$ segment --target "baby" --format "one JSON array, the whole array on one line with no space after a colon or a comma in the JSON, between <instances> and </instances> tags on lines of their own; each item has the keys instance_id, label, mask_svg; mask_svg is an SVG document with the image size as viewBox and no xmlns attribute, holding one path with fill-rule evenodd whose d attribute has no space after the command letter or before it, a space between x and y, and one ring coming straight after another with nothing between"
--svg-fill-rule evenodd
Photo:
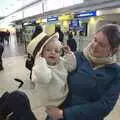
<instances>
[{"instance_id":1,"label":"baby","mask_svg":"<svg viewBox=\"0 0 120 120\"><path fill-rule=\"evenodd\" d=\"M64 48L65 54L62 58L61 55L61 48L63 48L60 41L59 40L58 41L59 37L58 33L55 33L46 40L45 39L41 39L41 44L40 49L35 59L35 63L32 70L32 82L33 82L35 86L34 88L35 90L40 96L38 102L39 100L39 105L44 106L54 106L56 107L62 104L66 97L68 93L69 89L68 90L67 80L68 72L74 70L76 67L75 57L73 53L74 52L71 52L69 48L65 47ZM42 32L41 36L43 34Z\"/></svg>"},{"instance_id":2,"label":"baby","mask_svg":"<svg viewBox=\"0 0 120 120\"><path fill-rule=\"evenodd\" d=\"M34 90L35 89L39 87L38 92L40 91L42 93L40 103L41 101L41 104L46 106L50 105L55 106L59 106L65 99L68 93L68 89L67 80L68 71L71 71L75 69L76 65L76 64L74 61L75 57L73 53L68 49L64 49L66 53L64 57L61 57L61 50L62 46L60 41L58 40L59 36L58 33L55 33L55 34L48 38L47 41L45 41L41 47L40 52L39 50L38 54L35 59L35 64L32 70L32 82L34 82L35 86Z\"/></svg>"}]
</instances>

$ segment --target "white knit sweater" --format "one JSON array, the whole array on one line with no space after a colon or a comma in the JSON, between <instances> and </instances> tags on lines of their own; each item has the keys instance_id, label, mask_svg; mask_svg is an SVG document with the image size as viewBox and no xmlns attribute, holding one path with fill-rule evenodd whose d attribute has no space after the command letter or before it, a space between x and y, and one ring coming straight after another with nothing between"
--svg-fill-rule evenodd
<instances>
[{"instance_id":1,"label":"white knit sweater","mask_svg":"<svg viewBox=\"0 0 120 120\"><path fill-rule=\"evenodd\" d=\"M45 106L50 105L57 106L61 104L65 99L68 93L68 89L67 80L68 71L71 71L75 69L76 67L76 61L75 57L73 53L69 54L67 54L62 58L60 58L60 60L59 64L55 65L56 66L51 66L47 64L45 59L41 57L36 58L35 64L32 71L32 80L35 84L35 88L33 89L36 91L36 95L37 93L41 96L39 100L39 104Z\"/></svg>"}]
</instances>

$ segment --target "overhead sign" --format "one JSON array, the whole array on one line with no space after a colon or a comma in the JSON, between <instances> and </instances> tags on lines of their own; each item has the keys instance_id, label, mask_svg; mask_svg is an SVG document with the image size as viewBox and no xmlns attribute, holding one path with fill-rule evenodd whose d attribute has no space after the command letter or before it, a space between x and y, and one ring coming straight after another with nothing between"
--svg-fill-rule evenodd
<instances>
[{"instance_id":1,"label":"overhead sign","mask_svg":"<svg viewBox=\"0 0 120 120\"><path fill-rule=\"evenodd\" d=\"M36 20L36 23L42 23L42 19L40 18Z\"/></svg>"},{"instance_id":2,"label":"overhead sign","mask_svg":"<svg viewBox=\"0 0 120 120\"><path fill-rule=\"evenodd\" d=\"M58 17L56 16L52 16L47 18L47 22L58 21Z\"/></svg>"},{"instance_id":3,"label":"overhead sign","mask_svg":"<svg viewBox=\"0 0 120 120\"><path fill-rule=\"evenodd\" d=\"M70 24L69 25L70 28L78 28L79 26L79 21L77 20L71 20Z\"/></svg>"},{"instance_id":4,"label":"overhead sign","mask_svg":"<svg viewBox=\"0 0 120 120\"><path fill-rule=\"evenodd\" d=\"M62 15L58 17L58 20L62 21L65 20L70 20L74 17L71 15Z\"/></svg>"},{"instance_id":5,"label":"overhead sign","mask_svg":"<svg viewBox=\"0 0 120 120\"><path fill-rule=\"evenodd\" d=\"M79 14L75 14L75 18L79 18L88 17L96 16L96 11L91 11L89 12L83 12Z\"/></svg>"}]
</instances>

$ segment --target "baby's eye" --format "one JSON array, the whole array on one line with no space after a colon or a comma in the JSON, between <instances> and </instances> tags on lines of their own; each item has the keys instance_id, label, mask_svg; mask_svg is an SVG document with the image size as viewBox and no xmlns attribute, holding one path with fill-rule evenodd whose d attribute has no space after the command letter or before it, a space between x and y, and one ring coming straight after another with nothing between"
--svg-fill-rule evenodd
<instances>
[{"instance_id":1,"label":"baby's eye","mask_svg":"<svg viewBox=\"0 0 120 120\"><path fill-rule=\"evenodd\" d=\"M55 50L56 53L60 53L60 50Z\"/></svg>"},{"instance_id":2,"label":"baby's eye","mask_svg":"<svg viewBox=\"0 0 120 120\"><path fill-rule=\"evenodd\" d=\"M106 46L105 45L101 43L100 45L101 47L106 48Z\"/></svg>"},{"instance_id":3,"label":"baby's eye","mask_svg":"<svg viewBox=\"0 0 120 120\"><path fill-rule=\"evenodd\" d=\"M46 51L50 51L52 49L46 49Z\"/></svg>"}]
</instances>

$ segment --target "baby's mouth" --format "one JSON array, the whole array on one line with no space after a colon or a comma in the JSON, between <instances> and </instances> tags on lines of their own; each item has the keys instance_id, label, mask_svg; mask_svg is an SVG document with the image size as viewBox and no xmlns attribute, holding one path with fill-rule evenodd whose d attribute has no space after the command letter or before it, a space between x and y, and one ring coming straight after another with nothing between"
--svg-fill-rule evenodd
<instances>
[{"instance_id":1,"label":"baby's mouth","mask_svg":"<svg viewBox=\"0 0 120 120\"><path fill-rule=\"evenodd\" d=\"M55 59L55 57L53 56L49 56L50 59Z\"/></svg>"}]
</instances>

